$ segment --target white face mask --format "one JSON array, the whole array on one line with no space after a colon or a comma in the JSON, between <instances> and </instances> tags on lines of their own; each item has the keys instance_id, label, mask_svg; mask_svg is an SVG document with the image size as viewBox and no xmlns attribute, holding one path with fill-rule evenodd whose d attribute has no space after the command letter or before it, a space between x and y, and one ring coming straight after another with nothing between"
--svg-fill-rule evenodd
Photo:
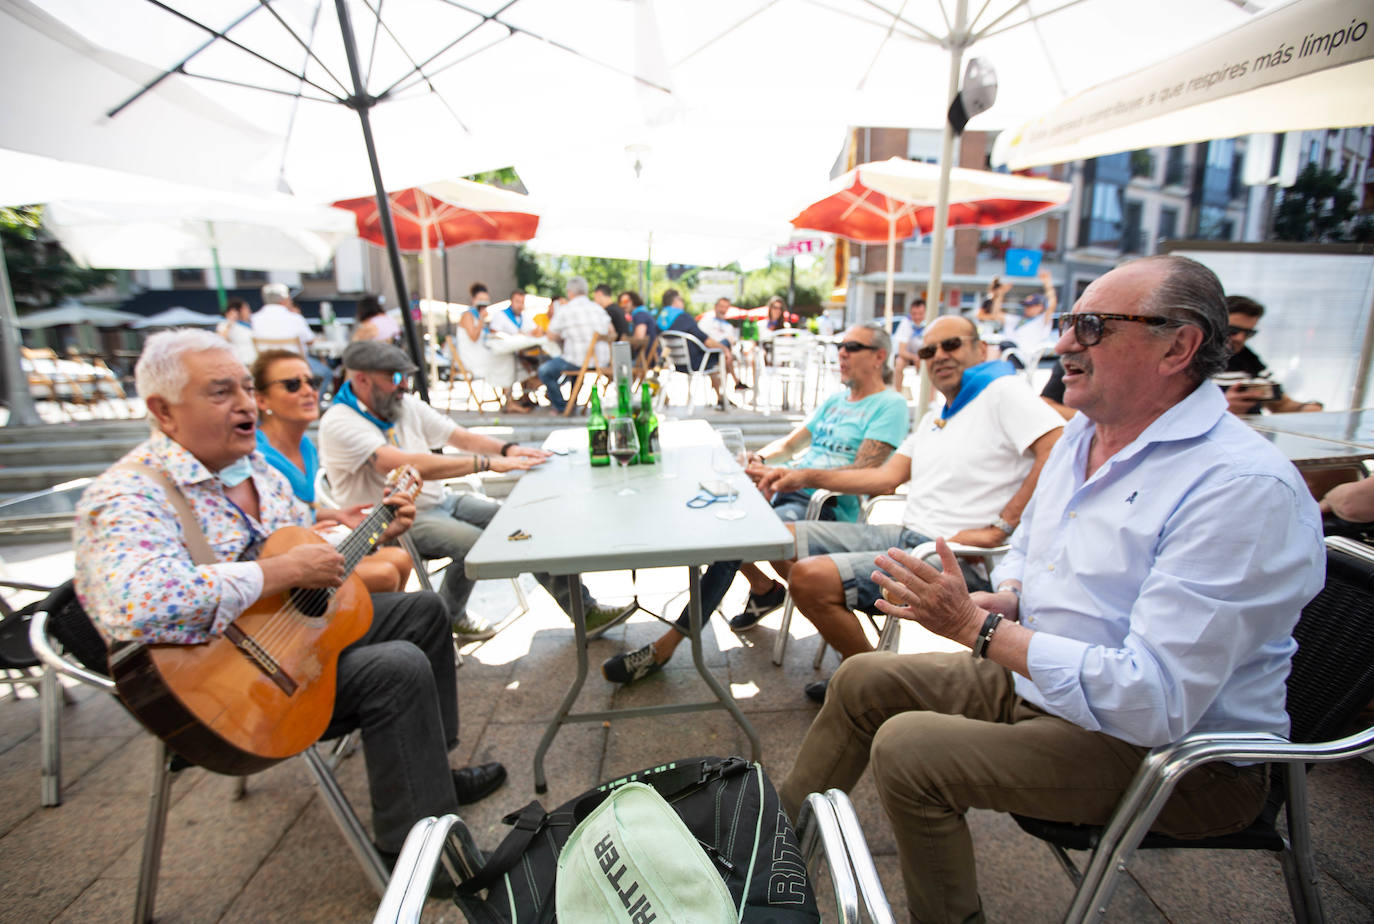
<instances>
[{"instance_id":1,"label":"white face mask","mask_svg":"<svg viewBox=\"0 0 1374 924\"><path fill-rule=\"evenodd\" d=\"M251 456L243 456L228 466L215 473L218 480L227 487L234 487L242 483L252 476Z\"/></svg>"}]
</instances>

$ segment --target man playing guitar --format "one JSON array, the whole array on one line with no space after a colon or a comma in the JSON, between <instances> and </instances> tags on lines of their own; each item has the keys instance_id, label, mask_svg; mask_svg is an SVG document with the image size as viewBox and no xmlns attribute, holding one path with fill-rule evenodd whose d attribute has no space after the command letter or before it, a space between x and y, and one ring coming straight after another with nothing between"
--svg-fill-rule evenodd
<instances>
[{"instance_id":1,"label":"man playing guitar","mask_svg":"<svg viewBox=\"0 0 1374 924\"><path fill-rule=\"evenodd\" d=\"M345 558L326 542L304 542L278 554L259 557L266 537L283 527L308 525L313 520L307 506L295 498L285 478L255 451L256 407L251 376L222 339L204 331L178 330L150 336L135 369L138 390L146 402L154 433L88 488L78 508L75 536L77 594L108 641L197 645L216 639L255 602L297 588L337 588L345 581ZM374 594L370 628L337 657L337 687L329 729L361 728L371 794L374 834L380 852L395 858L412 823L423 817L456 811L457 804L480 800L502 784L506 770L496 763L451 770L447 756L459 733L453 647L445 605L436 594ZM214 563L195 565L182 524L162 484L129 464L159 470L184 496L212 552ZM383 541L408 529L415 509L406 496L388 498L396 516L381 537Z\"/></svg>"}]
</instances>

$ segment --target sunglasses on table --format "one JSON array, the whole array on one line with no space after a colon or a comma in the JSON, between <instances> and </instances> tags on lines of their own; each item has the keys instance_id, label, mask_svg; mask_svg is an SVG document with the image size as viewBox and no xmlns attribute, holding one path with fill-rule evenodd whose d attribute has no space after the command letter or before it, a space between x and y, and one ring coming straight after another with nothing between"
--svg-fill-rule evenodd
<instances>
[{"instance_id":1,"label":"sunglasses on table","mask_svg":"<svg viewBox=\"0 0 1374 924\"><path fill-rule=\"evenodd\" d=\"M1104 332L1104 321L1120 321L1145 324L1149 326L1175 326L1179 324L1178 320L1166 317L1110 313L1084 312L1082 313L1062 313L1055 316L1055 329L1062 334L1067 327L1072 327L1077 341L1084 347L1089 347L1099 344Z\"/></svg>"},{"instance_id":2,"label":"sunglasses on table","mask_svg":"<svg viewBox=\"0 0 1374 924\"><path fill-rule=\"evenodd\" d=\"M837 343L837 349L850 353L866 351L867 350L876 350L879 348L870 344L866 344L859 341L848 340Z\"/></svg>"},{"instance_id":3,"label":"sunglasses on table","mask_svg":"<svg viewBox=\"0 0 1374 924\"><path fill-rule=\"evenodd\" d=\"M307 377L299 376L297 377L275 380L268 384L278 384L283 386L288 393L294 394L300 391L303 385L308 385L312 390L317 391L322 383L322 378L318 376L309 376Z\"/></svg>"},{"instance_id":4,"label":"sunglasses on table","mask_svg":"<svg viewBox=\"0 0 1374 924\"><path fill-rule=\"evenodd\" d=\"M963 343L978 339L971 336L945 338L932 344L924 345L916 350L916 355L923 360L928 360L934 357L938 349L942 349L947 353L953 353L960 348Z\"/></svg>"}]
</instances>

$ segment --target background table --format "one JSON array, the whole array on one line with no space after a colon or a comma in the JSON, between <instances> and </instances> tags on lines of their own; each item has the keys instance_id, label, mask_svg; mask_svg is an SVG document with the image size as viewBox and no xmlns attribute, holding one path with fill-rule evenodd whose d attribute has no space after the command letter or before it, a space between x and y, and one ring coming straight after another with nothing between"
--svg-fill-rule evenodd
<instances>
[{"instance_id":1,"label":"background table","mask_svg":"<svg viewBox=\"0 0 1374 924\"><path fill-rule=\"evenodd\" d=\"M1359 465L1363 460L1374 459L1374 409L1353 409L1345 411L1275 414L1245 418L1250 425L1278 448L1301 469L1341 468Z\"/></svg>"},{"instance_id":2,"label":"background table","mask_svg":"<svg viewBox=\"0 0 1374 924\"><path fill-rule=\"evenodd\" d=\"M701 481L721 478L711 467L711 454L720 441L704 420L662 424L663 459L658 465L630 467L628 480L638 493L619 497L621 474L615 467L591 468L585 428L554 431L544 447L563 454L524 474L465 560L466 574L473 579L506 578L534 570L569 576L578 668L575 679L546 730L533 759L536 791L547 791L542 760L558 729L565 723L719 709L728 710L750 740L754 760L760 759L760 739L733 699L705 665L701 645L700 566L717 561L759 561L790 557L794 550L793 536L741 471L729 477L740 493L737 505L747 516L730 522L716 517L717 504L694 510L685 505L699 490ZM710 701L581 713L570 711L586 679L588 664L585 618L576 582L582 572L687 565L690 600L690 638L695 668L716 697ZM665 471L677 474L675 478L660 478ZM525 533L529 539L510 538Z\"/></svg>"}]
</instances>

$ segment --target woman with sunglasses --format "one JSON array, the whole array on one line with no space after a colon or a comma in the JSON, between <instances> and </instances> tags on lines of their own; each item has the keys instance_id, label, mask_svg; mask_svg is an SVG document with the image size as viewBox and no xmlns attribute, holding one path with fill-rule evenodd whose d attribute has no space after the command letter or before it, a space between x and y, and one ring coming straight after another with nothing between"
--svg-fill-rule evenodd
<instances>
[{"instance_id":1,"label":"woman with sunglasses","mask_svg":"<svg viewBox=\"0 0 1374 924\"><path fill-rule=\"evenodd\" d=\"M259 411L259 421L256 435L258 448L266 460L285 475L297 497L314 508L318 525L340 524L351 529L363 520L362 507L340 510L319 507L315 501L315 483L319 465L316 448L305 435L307 427L319 417L319 381L299 354L285 350L268 350L258 355L251 369ZM401 548L383 547L375 550L355 569L370 593L394 592L403 589L410 573L410 556Z\"/></svg>"}]
</instances>

